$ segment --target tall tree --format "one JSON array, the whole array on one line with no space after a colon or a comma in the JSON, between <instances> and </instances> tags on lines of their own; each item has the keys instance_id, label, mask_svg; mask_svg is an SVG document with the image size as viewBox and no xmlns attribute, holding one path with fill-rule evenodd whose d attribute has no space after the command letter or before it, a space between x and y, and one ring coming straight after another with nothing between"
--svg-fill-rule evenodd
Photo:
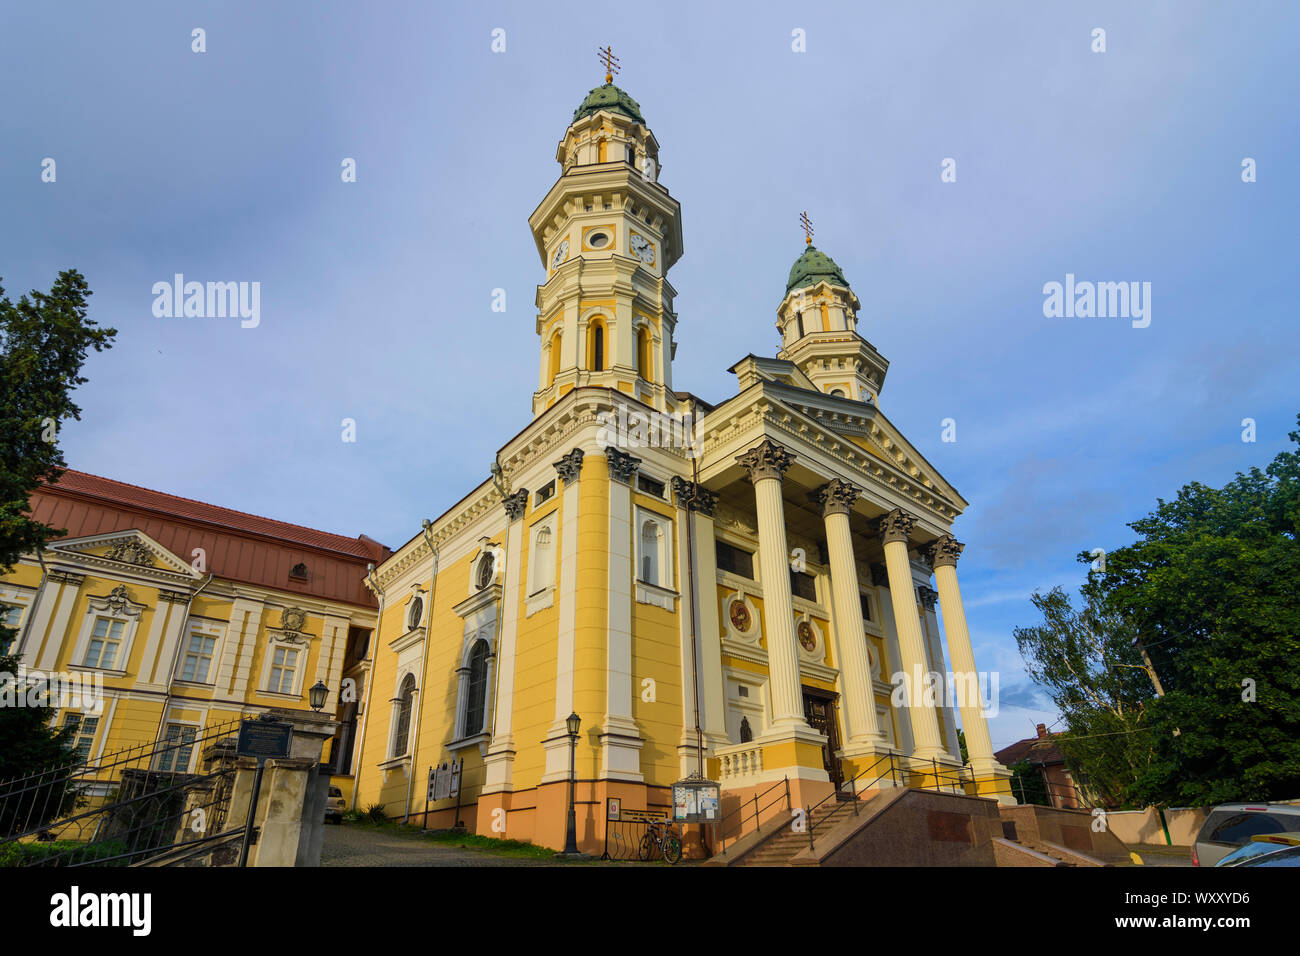
<instances>
[{"instance_id":1,"label":"tall tree","mask_svg":"<svg viewBox=\"0 0 1300 956\"><path fill-rule=\"evenodd\" d=\"M1131 632L1120 617L1106 611L1096 599L1086 599L1081 610L1075 610L1067 593L1058 587L1046 594L1036 593L1030 598L1044 620L1041 624L1015 629L1014 635L1031 679L1045 690L1063 716L1069 729L1055 738L1075 778L1088 780L1091 796L1113 807L1132 804L1132 786L1151 760L1149 707L1154 694L1139 652L1133 643Z\"/></svg>"},{"instance_id":2,"label":"tall tree","mask_svg":"<svg viewBox=\"0 0 1300 956\"><path fill-rule=\"evenodd\" d=\"M111 346L117 330L101 328L88 315L87 298L92 294L83 276L76 270L61 271L49 294L34 290L13 304L0 284L0 433L5 437L0 446L0 574L10 570L22 554L34 552L62 531L31 519L27 512L31 493L42 483L57 479L65 463L57 441L58 428L67 418L80 419L80 408L72 401L72 390L87 380L79 374L89 349L100 351Z\"/></svg>"},{"instance_id":3,"label":"tall tree","mask_svg":"<svg viewBox=\"0 0 1300 956\"><path fill-rule=\"evenodd\" d=\"M1265 469L1251 468L1218 490L1195 482L1182 487L1174 501L1159 500L1156 511L1129 526L1140 536L1135 543L1106 555L1104 570L1091 574L1085 591L1125 622L1148 650L1166 693L1151 705L1153 759L1134 784L1134 795L1147 801L1193 804L1290 798L1300 795L1300 604L1295 587L1300 577L1300 453L1284 450ZM1288 436L1300 445L1300 430Z\"/></svg>"},{"instance_id":4,"label":"tall tree","mask_svg":"<svg viewBox=\"0 0 1300 956\"><path fill-rule=\"evenodd\" d=\"M87 380L79 374L89 349L110 349L117 330L101 328L87 315L88 286L77 270L61 272L49 293L34 291L12 303L0 285L0 433L4 440L0 444L0 574L9 572L23 554L37 552L62 531L32 519L29 513L30 494L42 483L56 479L65 463L57 443L58 425L68 418L80 419L80 409L71 399L73 389ZM0 706L0 781L76 762L67 746L69 730L51 731L49 707ZM66 793L51 783L11 792L0 804L0 832L8 833L42 823L66 805ZM26 682L17 677L20 660L8 653L16 633L0 621L0 693L10 705L21 695L27 701Z\"/></svg>"}]
</instances>

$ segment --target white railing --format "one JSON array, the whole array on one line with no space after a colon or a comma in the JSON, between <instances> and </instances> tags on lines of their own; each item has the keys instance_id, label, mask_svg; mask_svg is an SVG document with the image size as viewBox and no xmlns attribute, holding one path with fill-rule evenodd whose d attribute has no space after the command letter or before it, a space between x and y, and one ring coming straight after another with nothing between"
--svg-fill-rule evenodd
<instances>
[{"instance_id":1,"label":"white railing","mask_svg":"<svg viewBox=\"0 0 1300 956\"><path fill-rule=\"evenodd\" d=\"M720 773L721 781L724 785L761 774L764 768L761 746L749 743L716 749L715 756L720 760L721 768Z\"/></svg>"}]
</instances>

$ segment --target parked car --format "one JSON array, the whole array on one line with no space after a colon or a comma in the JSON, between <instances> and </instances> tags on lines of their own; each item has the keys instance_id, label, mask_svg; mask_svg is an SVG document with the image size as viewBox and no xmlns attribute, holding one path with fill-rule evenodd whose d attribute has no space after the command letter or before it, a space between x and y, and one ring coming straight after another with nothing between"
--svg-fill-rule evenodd
<instances>
[{"instance_id":1,"label":"parked car","mask_svg":"<svg viewBox=\"0 0 1300 956\"><path fill-rule=\"evenodd\" d=\"M1194 866L1212 867L1234 850L1250 842L1253 836L1300 831L1300 805L1232 803L1213 808L1192 845L1192 862Z\"/></svg>"},{"instance_id":2,"label":"parked car","mask_svg":"<svg viewBox=\"0 0 1300 956\"><path fill-rule=\"evenodd\" d=\"M1238 866L1253 858L1281 851L1290 846L1300 846L1300 832L1256 835L1251 841L1237 848L1218 861L1214 866L1221 867Z\"/></svg>"},{"instance_id":3,"label":"parked car","mask_svg":"<svg viewBox=\"0 0 1300 956\"><path fill-rule=\"evenodd\" d=\"M1278 852L1260 855L1243 862L1240 866L1247 867L1300 867L1300 846L1289 846L1281 848Z\"/></svg>"},{"instance_id":4,"label":"parked car","mask_svg":"<svg viewBox=\"0 0 1300 956\"><path fill-rule=\"evenodd\" d=\"M331 785L328 789L328 794L324 811L324 822L337 824L341 823L343 814L346 809L346 802L339 787Z\"/></svg>"}]
</instances>

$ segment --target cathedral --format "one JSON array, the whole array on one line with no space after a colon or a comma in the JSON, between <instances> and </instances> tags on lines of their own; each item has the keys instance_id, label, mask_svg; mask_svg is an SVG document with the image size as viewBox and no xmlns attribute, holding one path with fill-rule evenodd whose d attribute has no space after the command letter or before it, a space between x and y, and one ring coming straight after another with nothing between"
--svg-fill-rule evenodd
<instances>
[{"instance_id":1,"label":"cathedral","mask_svg":"<svg viewBox=\"0 0 1300 956\"><path fill-rule=\"evenodd\" d=\"M887 419L881 398L889 363L859 331L859 302L839 264L812 244L811 225L783 289L772 288L782 345L776 357L739 357L734 395L714 405L673 384L677 315L668 273L684 252L679 204L660 180L659 145L637 103L607 75L576 109L556 149L559 176L528 219L545 276L537 292L538 375L530 424L500 447L489 477L367 572L366 583L378 603L377 630L344 678L359 690L339 718L355 729L349 799L360 810L380 803L389 817L560 847L564 842L572 765L578 846L599 853L610 800L625 810L671 810L673 783L700 778L718 783L724 811L783 783L794 806L812 805L836 791L960 780L964 792L1014 802L990 742L956 570L963 547L951 530L967 503ZM459 767L457 791L429 792L430 767Z\"/></svg>"}]
</instances>

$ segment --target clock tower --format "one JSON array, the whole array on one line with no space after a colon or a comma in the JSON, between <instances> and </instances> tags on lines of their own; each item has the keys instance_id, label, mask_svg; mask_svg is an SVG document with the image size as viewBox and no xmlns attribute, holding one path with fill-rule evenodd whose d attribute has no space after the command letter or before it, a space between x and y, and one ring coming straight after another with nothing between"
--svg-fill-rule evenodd
<instances>
[{"instance_id":1,"label":"clock tower","mask_svg":"<svg viewBox=\"0 0 1300 956\"><path fill-rule=\"evenodd\" d=\"M659 144L645 122L638 103L612 82L617 61L605 50L606 83L590 91L576 111L556 151L562 173L528 220L548 278L537 290L537 328L541 350L538 387L532 403L537 416L575 387L608 386L662 412L676 411L671 374L676 316L672 309L675 293L666 274L682 253L680 206L660 183Z\"/></svg>"}]
</instances>

